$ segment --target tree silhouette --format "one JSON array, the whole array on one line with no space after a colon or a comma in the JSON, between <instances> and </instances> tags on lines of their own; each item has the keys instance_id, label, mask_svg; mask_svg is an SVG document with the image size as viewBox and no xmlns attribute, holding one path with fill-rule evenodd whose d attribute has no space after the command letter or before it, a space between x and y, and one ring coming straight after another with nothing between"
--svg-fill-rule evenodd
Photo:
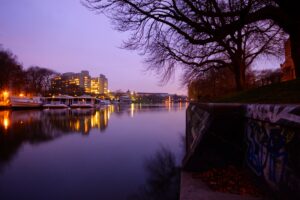
<instances>
[{"instance_id":1,"label":"tree silhouette","mask_svg":"<svg viewBox=\"0 0 300 200\"><path fill-rule=\"evenodd\" d=\"M3 89L10 90L15 90L13 91L20 90L21 87L22 89L23 79L23 74L22 67L18 62L16 56L14 55L9 51L4 49L0 46L0 71L1 69L0 78L0 89L3 90Z\"/></svg>"},{"instance_id":2,"label":"tree silhouette","mask_svg":"<svg viewBox=\"0 0 300 200\"><path fill-rule=\"evenodd\" d=\"M179 65L183 66L184 71L183 82L188 83L202 76L208 71L212 69L229 68L234 74L237 90L243 89L245 85L245 73L247 68L261 55L278 55L281 53L283 36L279 28L272 22L267 20L262 22L245 23L244 16L248 16L256 9L263 6L260 2L248 0L232 0L228 1L208 0L197 1L183 0L147 0L143 1L135 0L85 0L85 5L93 10L104 12L111 18L117 30L122 31L131 31L131 36L128 41L124 44L125 49L140 50L143 55L148 55L146 60L149 65L149 69L155 69L166 81L173 74L175 67Z\"/></svg>"},{"instance_id":3,"label":"tree silhouette","mask_svg":"<svg viewBox=\"0 0 300 200\"><path fill-rule=\"evenodd\" d=\"M27 90L32 93L36 94L40 94L45 95L46 91L47 91L50 89L51 81L51 77L56 74L54 71L46 68L42 68L37 66L33 66L28 69L27 69L25 73L26 75Z\"/></svg>"},{"instance_id":4,"label":"tree silhouette","mask_svg":"<svg viewBox=\"0 0 300 200\"><path fill-rule=\"evenodd\" d=\"M256 5L249 11L242 9L242 20L236 20L230 23L222 32L230 32L234 31L247 24L264 20L271 20L284 30L285 32L289 34L290 39L291 43L291 52L293 60L295 64L296 79L300 77L300 18L300 14L298 5L296 1L278 0L248 0L247 2Z\"/></svg>"}]
</instances>

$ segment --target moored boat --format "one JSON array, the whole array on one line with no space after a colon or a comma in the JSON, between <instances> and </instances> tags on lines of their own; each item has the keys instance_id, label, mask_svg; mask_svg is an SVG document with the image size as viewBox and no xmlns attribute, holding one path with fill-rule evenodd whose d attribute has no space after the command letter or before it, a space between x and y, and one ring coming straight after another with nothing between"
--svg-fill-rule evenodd
<instances>
[{"instance_id":1,"label":"moored boat","mask_svg":"<svg viewBox=\"0 0 300 200\"><path fill-rule=\"evenodd\" d=\"M60 95L58 96L46 97L44 98L44 102L43 107L46 108L69 108L69 107L71 103L72 98L73 98L72 96L64 95Z\"/></svg>"},{"instance_id":2,"label":"moored boat","mask_svg":"<svg viewBox=\"0 0 300 200\"><path fill-rule=\"evenodd\" d=\"M128 104L127 105L132 103L132 101L130 97L126 95L122 95L124 96L120 96L119 99L119 104L126 104L124 105Z\"/></svg>"},{"instance_id":3,"label":"moored boat","mask_svg":"<svg viewBox=\"0 0 300 200\"><path fill-rule=\"evenodd\" d=\"M38 108L42 106L42 102L40 97L33 97L15 96L11 96L10 99L10 103L12 108Z\"/></svg>"},{"instance_id":4,"label":"moored boat","mask_svg":"<svg viewBox=\"0 0 300 200\"><path fill-rule=\"evenodd\" d=\"M73 97L71 100L71 102L70 107L73 108L92 108L96 106L96 98L88 95L81 95L83 96Z\"/></svg>"}]
</instances>

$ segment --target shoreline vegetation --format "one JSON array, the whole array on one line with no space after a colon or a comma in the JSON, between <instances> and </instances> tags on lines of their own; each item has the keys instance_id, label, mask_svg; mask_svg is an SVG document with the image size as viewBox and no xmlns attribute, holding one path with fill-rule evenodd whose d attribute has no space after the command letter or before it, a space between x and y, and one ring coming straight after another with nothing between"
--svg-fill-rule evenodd
<instances>
[{"instance_id":1,"label":"shoreline vegetation","mask_svg":"<svg viewBox=\"0 0 300 200\"><path fill-rule=\"evenodd\" d=\"M287 81L259 87L260 88L255 88L239 92L234 93L221 97L214 99L209 102L218 103L250 103L271 104L275 103L280 104L300 104L300 79L294 79L296 80Z\"/></svg>"}]
</instances>

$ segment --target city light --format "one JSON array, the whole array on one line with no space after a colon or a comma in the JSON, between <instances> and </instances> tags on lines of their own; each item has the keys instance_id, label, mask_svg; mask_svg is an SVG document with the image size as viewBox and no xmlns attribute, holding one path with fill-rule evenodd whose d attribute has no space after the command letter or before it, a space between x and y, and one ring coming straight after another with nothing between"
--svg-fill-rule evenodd
<instances>
[{"instance_id":1,"label":"city light","mask_svg":"<svg viewBox=\"0 0 300 200\"><path fill-rule=\"evenodd\" d=\"M9 97L9 92L7 91L3 91L3 96L5 99Z\"/></svg>"},{"instance_id":2,"label":"city light","mask_svg":"<svg viewBox=\"0 0 300 200\"><path fill-rule=\"evenodd\" d=\"M0 106L8 106L9 104L9 92L5 90L1 93L0 94Z\"/></svg>"},{"instance_id":3,"label":"city light","mask_svg":"<svg viewBox=\"0 0 300 200\"><path fill-rule=\"evenodd\" d=\"M3 123L5 129L6 131L9 125L9 119L8 118L4 118Z\"/></svg>"},{"instance_id":4,"label":"city light","mask_svg":"<svg viewBox=\"0 0 300 200\"><path fill-rule=\"evenodd\" d=\"M4 128L6 131L10 125L9 113L11 112L7 111L1 111L0 114L0 122Z\"/></svg>"},{"instance_id":5,"label":"city light","mask_svg":"<svg viewBox=\"0 0 300 200\"><path fill-rule=\"evenodd\" d=\"M134 112L135 108L133 102L131 105L131 117L134 117Z\"/></svg>"}]
</instances>

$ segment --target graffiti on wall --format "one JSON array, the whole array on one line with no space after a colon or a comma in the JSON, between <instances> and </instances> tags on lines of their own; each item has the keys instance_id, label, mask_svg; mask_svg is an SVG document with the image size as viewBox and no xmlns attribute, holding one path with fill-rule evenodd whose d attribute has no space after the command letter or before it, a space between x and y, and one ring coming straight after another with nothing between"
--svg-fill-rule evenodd
<instances>
[{"instance_id":1,"label":"graffiti on wall","mask_svg":"<svg viewBox=\"0 0 300 200\"><path fill-rule=\"evenodd\" d=\"M247 165L259 176L266 180L269 186L278 191L287 191L291 194L297 194L300 200L300 163L299 159L300 149L300 120L300 106L296 105L256 105L244 105L240 108L245 115L241 116L245 119L243 136L244 136L247 148L246 151L246 157ZM211 129L214 125L215 119L212 111L216 112L216 108L208 109L204 107L192 105L187 112L187 125L186 134L188 154L192 155L194 147L201 145L199 142ZM232 110L232 112L237 112L236 106ZM227 123L220 126L228 127ZM219 127L221 133L223 127ZM245 142L241 144L244 147Z\"/></svg>"},{"instance_id":2,"label":"graffiti on wall","mask_svg":"<svg viewBox=\"0 0 300 200\"><path fill-rule=\"evenodd\" d=\"M284 181L285 173L287 168L288 154L286 148L293 138L296 133L290 129L284 128L278 125L268 123L251 119L248 119L246 126L246 140L248 148L247 149L247 162L251 169L259 176L263 176L266 181L271 185L278 188L278 185Z\"/></svg>"},{"instance_id":3,"label":"graffiti on wall","mask_svg":"<svg viewBox=\"0 0 300 200\"><path fill-rule=\"evenodd\" d=\"M197 144L201 139L204 134L204 133L208 128L210 126L210 122L211 118L210 114L206 111L202 109L199 109L195 110L196 108L195 106L191 106L191 110L193 111L186 113L188 114L188 118L187 121L189 124L189 130L191 131L187 131L187 136L186 134L188 141L188 150L191 151L197 146Z\"/></svg>"},{"instance_id":4,"label":"graffiti on wall","mask_svg":"<svg viewBox=\"0 0 300 200\"><path fill-rule=\"evenodd\" d=\"M300 125L300 106L294 105L270 105L250 104L252 105L247 105L247 108L246 115L248 118L261 120L266 121L272 123L280 123L278 122L293 123L299 125Z\"/></svg>"}]
</instances>

